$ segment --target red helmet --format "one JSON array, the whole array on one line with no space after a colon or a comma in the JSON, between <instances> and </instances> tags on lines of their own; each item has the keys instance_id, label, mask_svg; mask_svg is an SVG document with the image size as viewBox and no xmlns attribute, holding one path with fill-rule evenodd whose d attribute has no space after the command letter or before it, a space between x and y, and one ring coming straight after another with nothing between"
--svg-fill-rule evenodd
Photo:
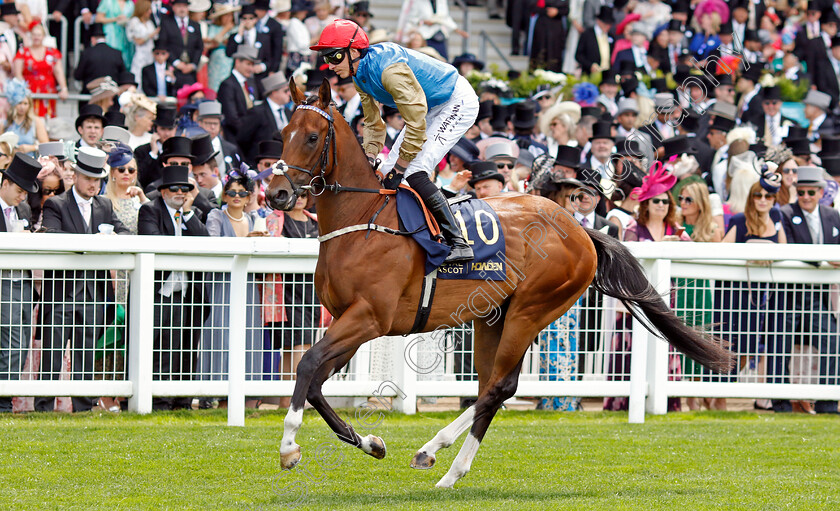
<instances>
[{"instance_id":1,"label":"red helmet","mask_svg":"<svg viewBox=\"0 0 840 511\"><path fill-rule=\"evenodd\" d=\"M363 29L356 23L350 20L344 19L338 19L325 27L322 32L316 45L310 47L311 50L318 51L333 48L348 48L363 49L369 47L369 40L367 35Z\"/></svg>"}]
</instances>

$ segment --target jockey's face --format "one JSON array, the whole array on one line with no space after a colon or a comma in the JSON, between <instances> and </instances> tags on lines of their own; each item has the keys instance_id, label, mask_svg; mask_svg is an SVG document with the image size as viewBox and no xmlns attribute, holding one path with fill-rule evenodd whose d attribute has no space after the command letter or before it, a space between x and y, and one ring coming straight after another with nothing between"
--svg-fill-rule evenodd
<instances>
[{"instance_id":1,"label":"jockey's face","mask_svg":"<svg viewBox=\"0 0 840 511\"><path fill-rule=\"evenodd\" d=\"M354 49L350 49L349 55L345 54L343 59L337 64L331 63L328 64L329 69L333 71L341 78L346 78L351 76L350 61L354 59L358 58L359 54L358 50Z\"/></svg>"}]
</instances>

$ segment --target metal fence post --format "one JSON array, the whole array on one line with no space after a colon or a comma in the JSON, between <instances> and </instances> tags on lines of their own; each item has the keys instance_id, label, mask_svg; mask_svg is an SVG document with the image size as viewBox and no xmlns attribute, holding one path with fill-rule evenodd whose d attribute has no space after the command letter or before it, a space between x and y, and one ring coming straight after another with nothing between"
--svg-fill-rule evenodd
<instances>
[{"instance_id":1,"label":"metal fence post","mask_svg":"<svg viewBox=\"0 0 840 511\"><path fill-rule=\"evenodd\" d=\"M250 257L243 255L235 255L233 261L230 278L229 327L228 410L228 426L245 426L245 395L244 388L246 373L246 320L248 276L247 269Z\"/></svg>"},{"instance_id":2,"label":"metal fence post","mask_svg":"<svg viewBox=\"0 0 840 511\"><path fill-rule=\"evenodd\" d=\"M59 46L61 53L62 59L67 59L67 45L68 21L66 17L62 15L59 20L60 24L60 39ZM66 61L69 62L69 59Z\"/></svg>"},{"instance_id":3,"label":"metal fence post","mask_svg":"<svg viewBox=\"0 0 840 511\"><path fill-rule=\"evenodd\" d=\"M78 66L82 51L81 46L81 26L84 19L80 16L75 19L74 24L74 45L73 50L74 54L73 63L73 69L75 70ZM69 69L66 73L68 77L73 75L72 74Z\"/></svg>"},{"instance_id":4,"label":"metal fence post","mask_svg":"<svg viewBox=\"0 0 840 511\"><path fill-rule=\"evenodd\" d=\"M130 311L128 339L128 378L132 383L133 393L129 400L129 411L145 414L152 411L153 336L154 320L154 276L155 254L149 253L140 253L135 255L135 266L130 276L129 297Z\"/></svg>"},{"instance_id":5,"label":"metal fence post","mask_svg":"<svg viewBox=\"0 0 840 511\"><path fill-rule=\"evenodd\" d=\"M412 359L416 360L417 342L412 344L413 336L401 336L395 344L395 356L397 361L394 365L394 381L405 394L403 399L399 400L400 395L394 397L394 407L403 413L411 415L415 414L417 410L417 388L418 374L411 366L408 361L407 349L411 349L414 354Z\"/></svg>"},{"instance_id":6,"label":"metal fence post","mask_svg":"<svg viewBox=\"0 0 840 511\"><path fill-rule=\"evenodd\" d=\"M647 411L657 415L663 415L667 413L667 394L665 390L667 386L668 376L668 366L669 344L664 340L654 335L648 335L647 377L649 388L649 399L647 403ZM668 304L669 299L671 271L671 261L667 259L658 259L653 262L651 274L649 274L650 282Z\"/></svg>"},{"instance_id":7,"label":"metal fence post","mask_svg":"<svg viewBox=\"0 0 840 511\"><path fill-rule=\"evenodd\" d=\"M641 322L634 319L632 323L632 337L630 375L629 415L628 419L630 423L644 423L645 417L646 396L648 388L647 360L649 339L652 335ZM647 259L640 261L649 279L652 272L654 260Z\"/></svg>"}]
</instances>

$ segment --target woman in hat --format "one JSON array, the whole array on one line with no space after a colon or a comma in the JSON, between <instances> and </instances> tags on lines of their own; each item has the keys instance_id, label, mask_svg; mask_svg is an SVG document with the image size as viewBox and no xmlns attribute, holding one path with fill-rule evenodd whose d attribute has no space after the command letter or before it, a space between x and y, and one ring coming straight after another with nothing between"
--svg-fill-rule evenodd
<instances>
[{"instance_id":1,"label":"woman in hat","mask_svg":"<svg viewBox=\"0 0 840 511\"><path fill-rule=\"evenodd\" d=\"M137 83L142 83L142 69L154 62L153 54L154 42L160 32L160 28L156 27L152 19L152 10L150 0L137 0L134 7L133 15L129 21L126 30L126 35L128 39L135 47L135 51L131 62L130 69L134 76Z\"/></svg>"},{"instance_id":2,"label":"woman in hat","mask_svg":"<svg viewBox=\"0 0 840 511\"><path fill-rule=\"evenodd\" d=\"M23 81L14 78L6 84L6 96L11 106L3 127L4 131L14 133L18 136L17 151L25 153L35 158L39 143L48 142L49 138L47 134L44 119L35 114L30 93Z\"/></svg>"},{"instance_id":3,"label":"woman in hat","mask_svg":"<svg viewBox=\"0 0 840 511\"><path fill-rule=\"evenodd\" d=\"M96 22L102 24L106 39L106 43L111 47L116 49L122 52L124 62L127 69L131 67L133 57L135 49L134 42L129 40L126 34L126 27L134 11L135 6L133 2L129 0L102 0L97 9Z\"/></svg>"},{"instance_id":4,"label":"woman in hat","mask_svg":"<svg viewBox=\"0 0 840 511\"><path fill-rule=\"evenodd\" d=\"M577 142L574 136L576 132L577 124L580 120L581 116L581 108L579 104L571 101L559 101L539 115L539 122L540 130L546 138L546 144L548 148L548 154L556 154L558 147L567 145L572 146L576 146Z\"/></svg>"},{"instance_id":5,"label":"woman in hat","mask_svg":"<svg viewBox=\"0 0 840 511\"><path fill-rule=\"evenodd\" d=\"M46 157L40 157L38 160L42 167L37 177L39 185L39 190L34 193L29 193L27 198L32 214L31 222L33 226L33 230L37 231L41 226L43 218L43 204L50 198L61 194L66 190L64 182L62 178L62 170L58 163L52 158Z\"/></svg>"},{"instance_id":6,"label":"woman in hat","mask_svg":"<svg viewBox=\"0 0 840 511\"><path fill-rule=\"evenodd\" d=\"M226 43L231 35L237 28L233 14L242 8L225 3L215 2L213 6L213 10L209 18L212 24L208 26L207 37L204 42L209 59L207 67L208 81L208 87L213 90L217 90L222 81L230 75L233 68L233 59L226 55Z\"/></svg>"},{"instance_id":7,"label":"woman in hat","mask_svg":"<svg viewBox=\"0 0 840 511\"><path fill-rule=\"evenodd\" d=\"M784 145L774 146L769 148L765 156L766 161L775 163L778 167L776 172L781 174L782 178L782 184L776 197L777 203L781 206L787 204L797 202L795 186L797 181L797 175L796 170L799 165L792 151Z\"/></svg>"},{"instance_id":8,"label":"woman in hat","mask_svg":"<svg viewBox=\"0 0 840 511\"><path fill-rule=\"evenodd\" d=\"M697 32L691 40L689 45L689 49L694 55L697 61L702 63L720 47L721 41L718 35L722 23L728 22L730 11L726 3L722 0L703 0L696 6L694 18L693 19Z\"/></svg>"},{"instance_id":9,"label":"woman in hat","mask_svg":"<svg viewBox=\"0 0 840 511\"><path fill-rule=\"evenodd\" d=\"M44 45L46 31L42 25L37 24L30 30L31 42L28 46L19 48L14 61L14 74L16 78L26 81L33 92L42 93L58 93L62 101L67 98L68 92L61 53L57 50ZM56 117L56 107L55 100L38 100L36 107L37 115L43 117Z\"/></svg>"},{"instance_id":10,"label":"woman in hat","mask_svg":"<svg viewBox=\"0 0 840 511\"><path fill-rule=\"evenodd\" d=\"M131 97L126 113L126 122L128 130L131 134L128 144L132 150L143 144L149 143L152 137L151 132L155 118L157 105L142 94L136 94Z\"/></svg>"},{"instance_id":11,"label":"woman in hat","mask_svg":"<svg viewBox=\"0 0 840 511\"><path fill-rule=\"evenodd\" d=\"M109 153L107 162L110 168L109 179L105 188L105 196L111 200L115 214L119 219L129 230L133 235L138 233L137 226L139 207L148 201L142 190L137 184L138 168L131 149L128 145L119 142L115 142Z\"/></svg>"}]
</instances>

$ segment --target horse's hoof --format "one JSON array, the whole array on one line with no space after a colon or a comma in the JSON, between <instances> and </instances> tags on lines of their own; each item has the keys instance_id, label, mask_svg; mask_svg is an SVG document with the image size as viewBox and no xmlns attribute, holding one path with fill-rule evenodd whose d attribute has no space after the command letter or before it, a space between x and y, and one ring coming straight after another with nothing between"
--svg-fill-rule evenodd
<instances>
[{"instance_id":1,"label":"horse's hoof","mask_svg":"<svg viewBox=\"0 0 840 511\"><path fill-rule=\"evenodd\" d=\"M281 454L281 465L283 469L290 470L296 466L300 462L302 455L301 457L300 447L296 446L292 452L284 454Z\"/></svg>"},{"instance_id":2,"label":"horse's hoof","mask_svg":"<svg viewBox=\"0 0 840 511\"><path fill-rule=\"evenodd\" d=\"M428 455L422 452L418 451L413 458L410 464L411 468L418 469L423 469L423 470L432 468L434 465L436 460L434 455Z\"/></svg>"},{"instance_id":3,"label":"horse's hoof","mask_svg":"<svg viewBox=\"0 0 840 511\"><path fill-rule=\"evenodd\" d=\"M381 438L371 435L364 438L363 449L366 453L377 459L383 459L386 455L386 447L384 442Z\"/></svg>"}]
</instances>

